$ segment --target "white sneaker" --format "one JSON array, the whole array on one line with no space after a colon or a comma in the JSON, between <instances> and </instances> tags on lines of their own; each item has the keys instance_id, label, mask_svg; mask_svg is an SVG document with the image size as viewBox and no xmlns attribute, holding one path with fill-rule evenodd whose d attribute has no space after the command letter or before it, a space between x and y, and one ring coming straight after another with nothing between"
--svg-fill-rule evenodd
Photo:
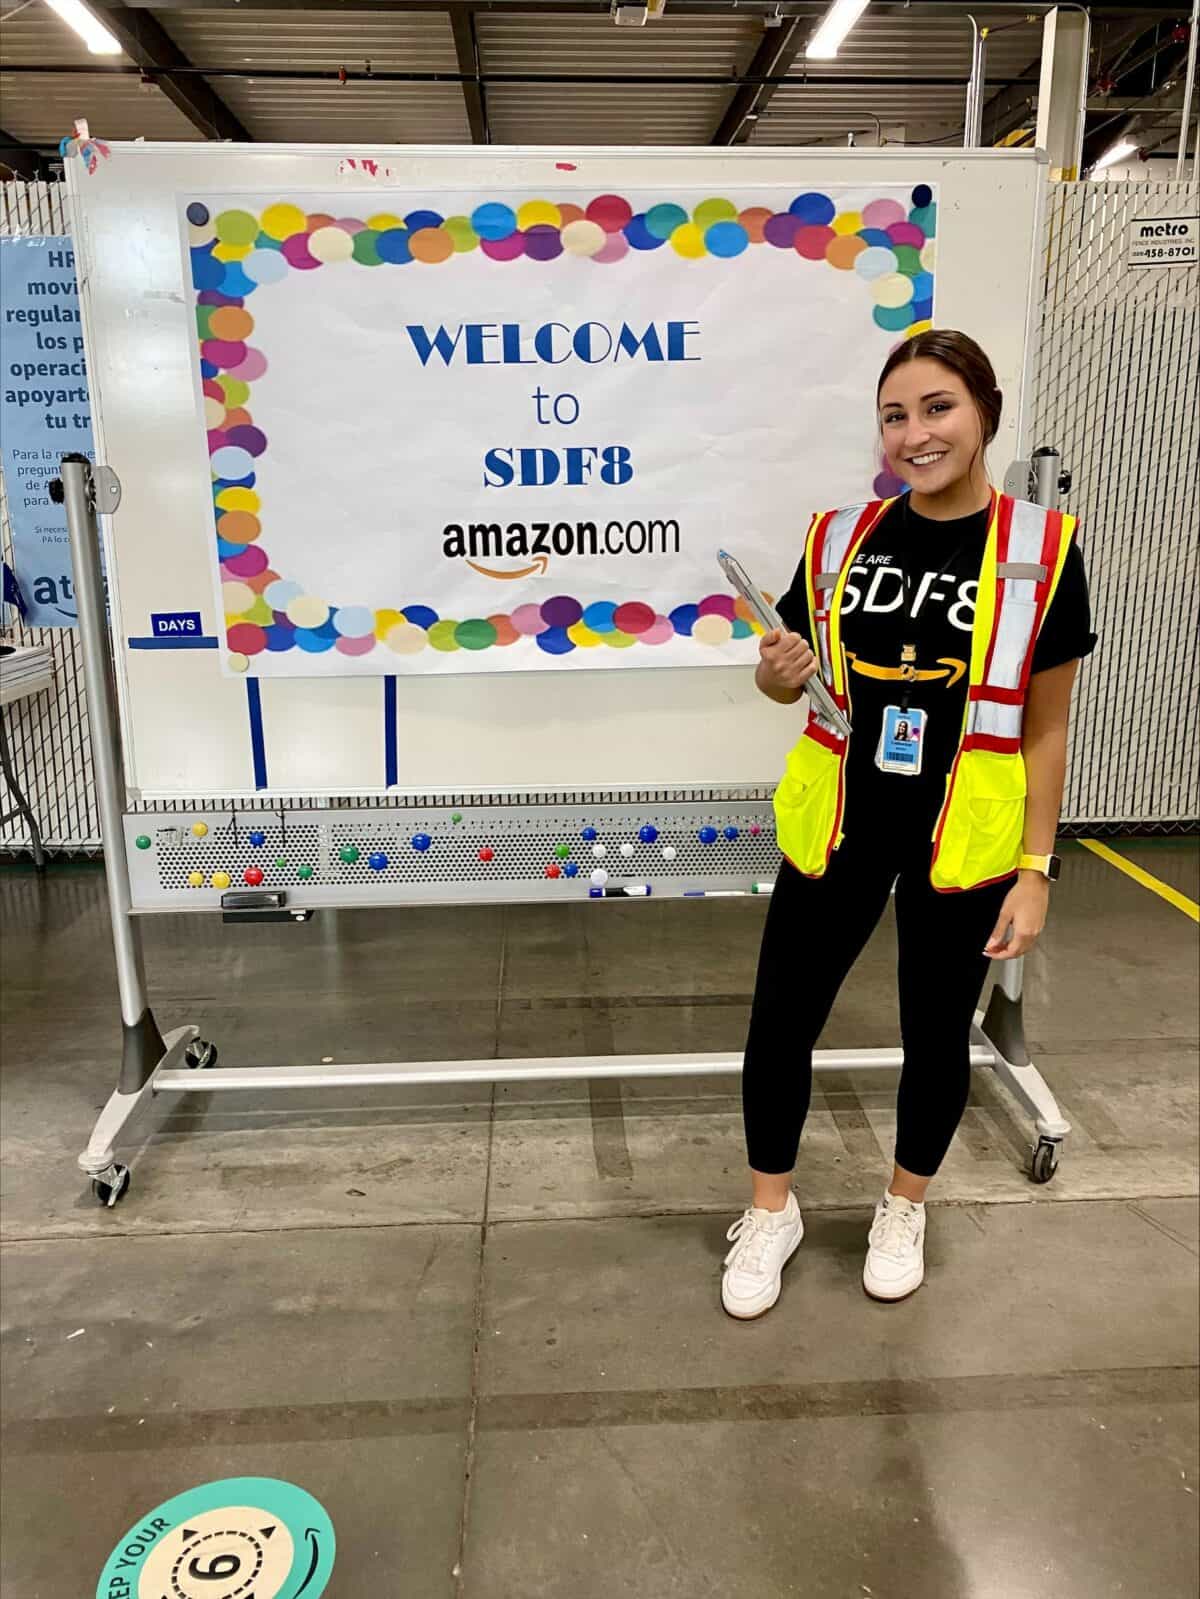
<instances>
[{"instance_id":1,"label":"white sneaker","mask_svg":"<svg viewBox=\"0 0 1200 1599\"><path fill-rule=\"evenodd\" d=\"M876 1208L874 1221L869 1234L869 1247L863 1271L863 1286L868 1295L878 1300L893 1301L906 1297L921 1285L924 1275L925 1206L886 1192Z\"/></svg>"},{"instance_id":2,"label":"white sneaker","mask_svg":"<svg viewBox=\"0 0 1200 1599\"><path fill-rule=\"evenodd\" d=\"M728 1230L726 1237L736 1242L725 1258L722 1286L722 1303L725 1310L736 1319L753 1319L763 1314L775 1304L780 1294L782 1269L801 1243L805 1229L795 1194L790 1192L784 1211L774 1212L759 1208L748 1208Z\"/></svg>"}]
</instances>

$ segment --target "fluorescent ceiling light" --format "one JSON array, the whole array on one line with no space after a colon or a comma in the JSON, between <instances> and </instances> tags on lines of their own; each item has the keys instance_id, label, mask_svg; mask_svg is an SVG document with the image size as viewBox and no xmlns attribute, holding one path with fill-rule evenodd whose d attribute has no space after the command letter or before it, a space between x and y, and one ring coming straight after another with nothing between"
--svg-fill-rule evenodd
<instances>
[{"instance_id":1,"label":"fluorescent ceiling light","mask_svg":"<svg viewBox=\"0 0 1200 1599\"><path fill-rule=\"evenodd\" d=\"M834 0L832 4L813 35L806 49L806 57L810 59L834 59L837 55L838 49L853 26L866 8L870 0Z\"/></svg>"},{"instance_id":2,"label":"fluorescent ceiling light","mask_svg":"<svg viewBox=\"0 0 1200 1599\"><path fill-rule=\"evenodd\" d=\"M1138 148L1137 144L1127 139L1119 139L1095 162L1092 171L1100 171L1135 154Z\"/></svg>"},{"instance_id":3,"label":"fluorescent ceiling light","mask_svg":"<svg viewBox=\"0 0 1200 1599\"><path fill-rule=\"evenodd\" d=\"M91 53L102 55L120 54L123 48L112 33L78 0L46 0L47 4L82 38Z\"/></svg>"}]
</instances>

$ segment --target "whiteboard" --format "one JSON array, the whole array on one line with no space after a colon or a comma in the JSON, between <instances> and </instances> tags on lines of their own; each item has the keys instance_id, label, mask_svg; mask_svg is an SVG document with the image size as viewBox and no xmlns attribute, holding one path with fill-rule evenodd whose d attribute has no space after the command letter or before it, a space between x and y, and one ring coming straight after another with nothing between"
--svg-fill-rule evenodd
<instances>
[{"instance_id":1,"label":"whiteboard","mask_svg":"<svg viewBox=\"0 0 1200 1599\"><path fill-rule=\"evenodd\" d=\"M67 164L98 458L114 468L122 484L122 505L104 529L127 783L140 800L314 796L708 789L773 784L799 731L800 710L772 705L755 692L750 666L640 671L235 681L222 671L216 650L145 648L152 614L199 613L205 637L221 629L210 573L211 520L204 515L205 463L197 451L192 299L180 249L179 204L188 193L362 192L364 155L388 172L371 186L385 209L388 190L483 190L545 195L708 186L716 194L751 185L933 184L939 199L937 323L969 331L991 355L1007 402L1001 432L991 451L993 478L1026 449L1028 351L1035 322L1036 267L1046 168L1038 153L1025 151L831 150L349 148L118 143L90 177L75 160ZM796 515L758 581L778 593L798 561L809 512L827 506L820 446L798 437L789 472ZM875 372L862 374L862 411L870 413Z\"/></svg>"}]
</instances>

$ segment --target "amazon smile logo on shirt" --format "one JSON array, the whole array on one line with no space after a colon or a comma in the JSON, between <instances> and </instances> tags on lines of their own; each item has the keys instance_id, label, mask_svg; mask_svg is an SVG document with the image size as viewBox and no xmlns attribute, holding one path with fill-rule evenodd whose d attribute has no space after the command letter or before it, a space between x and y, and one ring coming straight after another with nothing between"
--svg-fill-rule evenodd
<instances>
[{"instance_id":1,"label":"amazon smile logo on shirt","mask_svg":"<svg viewBox=\"0 0 1200 1599\"><path fill-rule=\"evenodd\" d=\"M860 659L855 652L847 649L845 653L853 672L875 680L888 681L932 682L944 679L946 688L953 687L966 673L966 661L950 657L939 657L936 667L924 669L911 669L898 666L881 666Z\"/></svg>"}]
</instances>

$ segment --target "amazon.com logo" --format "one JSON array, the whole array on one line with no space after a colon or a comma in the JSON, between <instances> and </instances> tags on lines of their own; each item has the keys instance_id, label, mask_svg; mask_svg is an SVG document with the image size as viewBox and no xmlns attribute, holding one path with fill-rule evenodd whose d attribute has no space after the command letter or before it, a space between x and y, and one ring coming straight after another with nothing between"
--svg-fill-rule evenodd
<instances>
[{"instance_id":1,"label":"amazon.com logo","mask_svg":"<svg viewBox=\"0 0 1200 1599\"><path fill-rule=\"evenodd\" d=\"M602 556L665 557L680 554L680 529L677 519L611 520L602 525L592 522L531 522L447 524L443 530L443 556L449 560L462 560L482 575L501 580L512 580L547 571L552 557Z\"/></svg>"}]
</instances>

